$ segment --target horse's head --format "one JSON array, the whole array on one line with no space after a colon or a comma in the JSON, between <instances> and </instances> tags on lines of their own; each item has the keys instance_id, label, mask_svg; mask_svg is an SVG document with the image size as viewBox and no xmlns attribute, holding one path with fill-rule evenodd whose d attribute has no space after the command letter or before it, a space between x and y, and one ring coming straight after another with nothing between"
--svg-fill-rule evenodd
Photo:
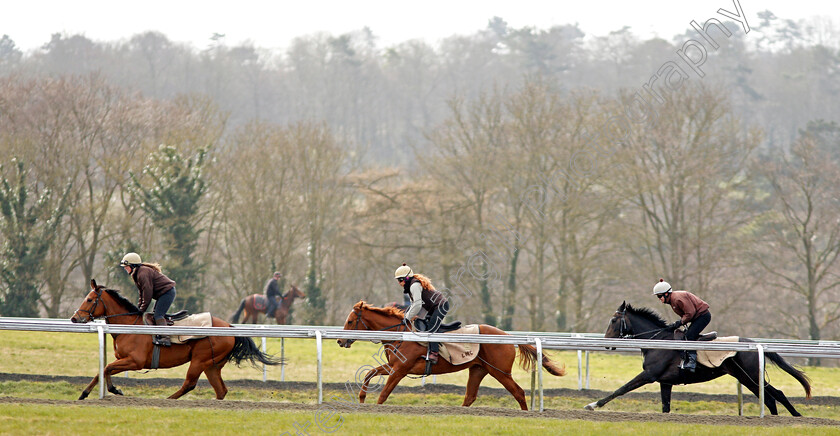
<instances>
[{"instance_id":1,"label":"horse's head","mask_svg":"<svg viewBox=\"0 0 840 436\"><path fill-rule=\"evenodd\" d=\"M390 330L397 327L403 326L404 314L396 308L381 308L372 306L361 300L355 304L344 325L344 330L377 330L381 331ZM351 339L339 339L338 344L343 347L349 348L355 340Z\"/></svg>"},{"instance_id":2,"label":"horse's head","mask_svg":"<svg viewBox=\"0 0 840 436\"><path fill-rule=\"evenodd\" d=\"M649 339L654 338L661 334L667 333L668 324L659 313L649 308L643 307L636 308L624 302L619 307L611 319L605 334L605 338L634 338Z\"/></svg>"},{"instance_id":3,"label":"horse's head","mask_svg":"<svg viewBox=\"0 0 840 436\"><path fill-rule=\"evenodd\" d=\"M90 285L92 289L87 295L80 306L74 313L70 320L74 323L87 323L98 317L105 316L105 306L102 302L102 294L104 290L104 286L97 285L95 280L91 279Z\"/></svg>"},{"instance_id":4,"label":"horse's head","mask_svg":"<svg viewBox=\"0 0 840 436\"><path fill-rule=\"evenodd\" d=\"M362 315L363 311L367 305L363 300L361 300L354 305L353 309L348 316L344 326L344 330L371 330L364 321ZM338 339L337 341L338 345L344 348L350 348L355 339Z\"/></svg>"},{"instance_id":5,"label":"horse's head","mask_svg":"<svg viewBox=\"0 0 840 436\"><path fill-rule=\"evenodd\" d=\"M290 295L296 298L305 298L305 294L295 286L291 284L289 294Z\"/></svg>"},{"instance_id":6,"label":"horse's head","mask_svg":"<svg viewBox=\"0 0 840 436\"><path fill-rule=\"evenodd\" d=\"M604 336L606 338L619 338L632 333L632 325L628 316L627 315L627 305L625 300L619 307L611 318Z\"/></svg>"}]
</instances>

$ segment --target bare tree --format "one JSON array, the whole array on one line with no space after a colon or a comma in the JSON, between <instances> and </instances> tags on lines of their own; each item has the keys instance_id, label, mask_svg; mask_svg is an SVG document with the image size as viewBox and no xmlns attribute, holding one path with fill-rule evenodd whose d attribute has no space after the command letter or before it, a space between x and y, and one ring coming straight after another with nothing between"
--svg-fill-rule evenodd
<instances>
[{"instance_id":1,"label":"bare tree","mask_svg":"<svg viewBox=\"0 0 840 436\"><path fill-rule=\"evenodd\" d=\"M792 331L802 331L807 325L807 338L814 340L824 339L828 334L836 338L840 331L835 327L840 317L840 279L838 273L840 250L840 224L837 213L840 206L840 165L837 152L840 141L839 129L834 125L834 137L828 137L817 130L818 125L814 122L792 146L790 152L775 163L769 162L758 170L766 178L772 195L768 198L773 207L767 212L762 241L767 250L753 258L766 272L766 285L779 290L782 298L776 299L787 303L776 306L785 321L782 329L768 325L775 333L788 334ZM818 359L811 362L818 364Z\"/></svg>"}]
</instances>

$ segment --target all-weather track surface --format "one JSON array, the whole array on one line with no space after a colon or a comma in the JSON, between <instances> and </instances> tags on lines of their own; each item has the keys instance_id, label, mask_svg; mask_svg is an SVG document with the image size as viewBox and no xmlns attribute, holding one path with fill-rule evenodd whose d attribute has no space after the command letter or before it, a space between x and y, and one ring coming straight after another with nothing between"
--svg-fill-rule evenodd
<instances>
[{"instance_id":1,"label":"all-weather track surface","mask_svg":"<svg viewBox=\"0 0 840 436\"><path fill-rule=\"evenodd\" d=\"M103 400L94 397L81 401L0 397L0 404L36 404L61 406L122 407L196 408L237 411L255 411L260 410L306 412L314 412L325 407L339 413L360 413L406 415L457 415L532 418L613 422L653 422L687 424L758 426L787 426L800 425L840 427L840 421L822 418L794 417L786 415L760 417L754 416L716 415L644 413L547 409L541 413L510 408L443 406L410 406L378 405L370 403L349 405L333 402L324 405L269 401L207 400L181 399L177 400L141 398L108 394ZM317 391L317 385L312 382L290 382L247 380L231 380L225 382L230 389ZM90 381L89 377L48 376L0 373L0 381L64 382L83 385ZM608 395L605 391L564 389L546 389L544 395L581 398L580 407L592 400ZM407 392L422 394L451 393L464 394L464 386L428 384L421 387L398 387L394 393ZM114 380L118 386L181 386L182 380L165 378L143 379L119 378ZM736 395L720 395L674 392L673 400L737 402ZM840 397L815 397L809 400L790 398L796 404L807 404L840 406ZM503 389L481 387L479 395L502 396L510 395ZM659 400L659 392L642 392L625 395L632 398ZM345 390L344 384L330 383L324 385L325 390ZM200 380L199 387L210 388L206 380ZM745 395L745 402L754 400Z\"/></svg>"}]
</instances>

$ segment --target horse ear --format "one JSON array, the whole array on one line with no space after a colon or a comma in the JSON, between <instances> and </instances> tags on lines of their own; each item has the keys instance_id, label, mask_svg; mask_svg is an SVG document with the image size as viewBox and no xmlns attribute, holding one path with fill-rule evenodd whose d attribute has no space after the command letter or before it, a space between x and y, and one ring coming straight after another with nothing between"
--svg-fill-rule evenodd
<instances>
[{"instance_id":1,"label":"horse ear","mask_svg":"<svg viewBox=\"0 0 840 436\"><path fill-rule=\"evenodd\" d=\"M90 281L91 287L94 291L95 290L97 289L97 285L94 279L91 279L91 283Z\"/></svg>"},{"instance_id":2,"label":"horse ear","mask_svg":"<svg viewBox=\"0 0 840 436\"><path fill-rule=\"evenodd\" d=\"M625 310L626 304L626 299L621 305L618 310L618 311L622 311Z\"/></svg>"}]
</instances>

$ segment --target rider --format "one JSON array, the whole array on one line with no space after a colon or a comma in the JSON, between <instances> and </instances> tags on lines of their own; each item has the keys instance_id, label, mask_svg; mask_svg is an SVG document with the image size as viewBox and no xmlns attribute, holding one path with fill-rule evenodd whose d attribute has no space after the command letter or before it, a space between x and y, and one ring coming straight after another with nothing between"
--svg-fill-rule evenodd
<instances>
[{"instance_id":1,"label":"rider","mask_svg":"<svg viewBox=\"0 0 840 436\"><path fill-rule=\"evenodd\" d=\"M678 329L681 325L692 324L686 329L685 336L686 340L696 341L705 327L709 324L711 317L708 304L698 297L690 292L686 291L672 291L671 285L662 279L653 287L653 295L657 296L663 304L669 304L676 314L680 316L681 318L668 327L671 329ZM686 350L687 357L684 368L694 373L696 366L697 350Z\"/></svg>"},{"instance_id":2,"label":"rider","mask_svg":"<svg viewBox=\"0 0 840 436\"><path fill-rule=\"evenodd\" d=\"M448 301L445 296L434 288L429 278L423 275L414 273L411 268L404 263L395 270L395 277L403 288L403 292L407 295L411 302L410 306L405 310L405 319L411 326L413 322L413 329L419 331L436 332L449 309ZM428 360L433 364L438 363L439 353L439 342L429 342L429 353Z\"/></svg>"},{"instance_id":3,"label":"rider","mask_svg":"<svg viewBox=\"0 0 840 436\"><path fill-rule=\"evenodd\" d=\"M159 263L143 263L138 253L130 252L124 256L120 264L132 278L139 291L139 313L145 312L153 299L155 299L154 316L155 326L167 326L164 316L174 300L176 295L175 282L162 273ZM156 345L171 346L169 335L155 335L153 341Z\"/></svg>"},{"instance_id":4,"label":"rider","mask_svg":"<svg viewBox=\"0 0 840 436\"><path fill-rule=\"evenodd\" d=\"M266 283L264 287L264 294L267 300L266 311L266 316L270 318L274 317L274 313L277 307L277 297L281 296L279 283L279 279L283 276L280 272L276 271L273 275Z\"/></svg>"}]
</instances>

